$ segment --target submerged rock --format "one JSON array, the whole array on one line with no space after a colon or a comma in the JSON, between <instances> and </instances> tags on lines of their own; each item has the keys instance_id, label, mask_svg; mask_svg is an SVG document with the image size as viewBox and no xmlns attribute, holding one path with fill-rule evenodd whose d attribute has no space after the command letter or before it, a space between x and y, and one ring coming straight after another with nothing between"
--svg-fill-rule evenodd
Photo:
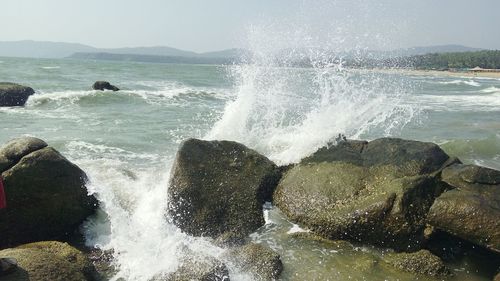
<instances>
[{"instance_id":1,"label":"submerged rock","mask_svg":"<svg viewBox=\"0 0 500 281\"><path fill-rule=\"evenodd\" d=\"M500 250L500 171L474 165L462 165L458 164L445 168L442 173L442 180L454 188L444 193L436 199L429 212L428 217L429 224L441 230L499 253Z\"/></svg>"},{"instance_id":2,"label":"submerged rock","mask_svg":"<svg viewBox=\"0 0 500 281\"><path fill-rule=\"evenodd\" d=\"M0 82L0 106L23 106L28 99L30 95L34 94L34 90L32 88L13 83L5 82Z\"/></svg>"},{"instance_id":3,"label":"submerged rock","mask_svg":"<svg viewBox=\"0 0 500 281\"><path fill-rule=\"evenodd\" d=\"M303 225L327 239L344 239L391 247L402 250L413 250L421 248L424 238L423 232L427 213L434 200L445 188L437 179L436 172L449 163L449 157L436 144L390 138L382 138L371 142L355 141L343 141L335 146L322 148L311 156L306 158L284 174L274 194L274 202L290 219Z\"/></svg>"},{"instance_id":4,"label":"submerged rock","mask_svg":"<svg viewBox=\"0 0 500 281\"><path fill-rule=\"evenodd\" d=\"M42 242L34 243L19 246L19 247L7 249L0 251L0 256L15 258L18 263L18 268L13 272L5 276L1 276L3 281L35 281L39 280L64 281L70 280L79 281L87 281L94 280L95 276L95 270L92 265L83 253L65 243L53 241L46 241Z\"/></svg>"},{"instance_id":5,"label":"submerged rock","mask_svg":"<svg viewBox=\"0 0 500 281\"><path fill-rule=\"evenodd\" d=\"M66 159L61 154L41 140L34 138L24 138L14 139L0 148L0 171L3 178L5 192L7 200L7 207L0 210L0 246L9 246L29 242L63 238L72 234L85 219L94 212L97 207L97 201L94 196L89 196L85 187L86 175L81 169Z\"/></svg>"},{"instance_id":6,"label":"submerged rock","mask_svg":"<svg viewBox=\"0 0 500 281\"><path fill-rule=\"evenodd\" d=\"M253 243L250 243L242 246L229 249L226 253L228 259L230 259L238 268L244 272L250 273L253 277L253 280L276 280L283 270L283 265L279 255L268 247Z\"/></svg>"},{"instance_id":7,"label":"submerged rock","mask_svg":"<svg viewBox=\"0 0 500 281\"><path fill-rule=\"evenodd\" d=\"M225 264L218 260L212 257L196 255L191 255L181 260L181 264L174 273L162 274L153 278L152 281L185 281L189 280L210 281L229 281L229 272Z\"/></svg>"},{"instance_id":8,"label":"submerged rock","mask_svg":"<svg viewBox=\"0 0 500 281\"><path fill-rule=\"evenodd\" d=\"M422 250L412 253L386 253L383 259L385 262L398 269L401 270L417 274L420 274L437 277L444 277L452 275L450 269L446 267L442 260L427 250Z\"/></svg>"},{"instance_id":9,"label":"submerged rock","mask_svg":"<svg viewBox=\"0 0 500 281\"><path fill-rule=\"evenodd\" d=\"M119 88L113 85L106 81L97 81L93 84L92 88L95 90L102 90L100 91L106 90L119 91Z\"/></svg>"},{"instance_id":10,"label":"submerged rock","mask_svg":"<svg viewBox=\"0 0 500 281\"><path fill-rule=\"evenodd\" d=\"M206 141L194 139L188 139L181 144L172 168L169 195L169 202L168 211L173 222L188 234L196 236L207 236L215 238L221 235L234 238L246 236L264 224L262 208L264 201L269 200L279 178L279 173L275 164L255 151L235 142L227 141ZM230 236L226 232L231 232Z\"/></svg>"}]
</instances>

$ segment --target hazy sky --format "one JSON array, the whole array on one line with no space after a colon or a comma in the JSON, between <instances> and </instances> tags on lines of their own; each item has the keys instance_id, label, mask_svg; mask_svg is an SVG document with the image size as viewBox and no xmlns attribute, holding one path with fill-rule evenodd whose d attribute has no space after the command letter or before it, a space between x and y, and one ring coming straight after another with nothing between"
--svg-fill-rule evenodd
<instances>
[{"instance_id":1,"label":"hazy sky","mask_svg":"<svg viewBox=\"0 0 500 281\"><path fill-rule=\"evenodd\" d=\"M388 49L401 47L446 44L459 44L475 47L500 49L500 0L297 0L10 0L1 0L2 24L0 31L0 41L22 40L26 39L83 43L97 47L112 47L164 45L194 51L209 51L235 47L246 47L249 41L265 44L273 38L287 45L287 41L296 43L304 40L313 45L336 45L346 47L364 45L368 48Z\"/></svg>"}]
</instances>

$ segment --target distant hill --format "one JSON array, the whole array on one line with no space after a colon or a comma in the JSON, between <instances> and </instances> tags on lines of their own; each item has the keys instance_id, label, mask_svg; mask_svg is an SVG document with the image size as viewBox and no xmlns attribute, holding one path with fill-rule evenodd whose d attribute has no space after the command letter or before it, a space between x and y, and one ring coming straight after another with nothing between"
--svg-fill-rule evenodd
<instances>
[{"instance_id":1,"label":"distant hill","mask_svg":"<svg viewBox=\"0 0 500 281\"><path fill-rule=\"evenodd\" d=\"M102 53L97 53L93 52L89 53L82 52L76 53L68 57L73 59L96 60L124 61L144 62L163 63L170 63L193 64L232 64L233 62L237 62L238 58L222 57L216 57L190 56L192 57L184 56L164 56L152 55L130 54Z\"/></svg>"},{"instance_id":2,"label":"distant hill","mask_svg":"<svg viewBox=\"0 0 500 281\"><path fill-rule=\"evenodd\" d=\"M420 47L416 47L401 49L394 50L390 52L393 56L411 56L428 54L433 53L450 53L467 52L471 52L484 50L480 48L474 48L461 45L451 44L449 45L442 45L432 46Z\"/></svg>"},{"instance_id":3,"label":"distant hill","mask_svg":"<svg viewBox=\"0 0 500 281\"><path fill-rule=\"evenodd\" d=\"M23 57L46 58L64 58L76 52L91 52L96 49L93 47L76 43L63 43L40 41L25 40L21 41L0 41L0 56L9 57Z\"/></svg>"},{"instance_id":4,"label":"distant hill","mask_svg":"<svg viewBox=\"0 0 500 281\"><path fill-rule=\"evenodd\" d=\"M22 41L0 41L0 56L9 57L24 57L47 58L63 58L68 57L76 53L108 53L119 54L142 55L162 56L183 57L206 57L210 58L221 57L228 57L233 58L237 56L240 49L232 49L219 51L215 52L201 53L192 52L164 46L144 47L110 48L97 48L86 45L74 43L55 42L41 41L24 40Z\"/></svg>"},{"instance_id":5,"label":"distant hill","mask_svg":"<svg viewBox=\"0 0 500 281\"><path fill-rule=\"evenodd\" d=\"M15 57L58 58L90 59L95 60L114 60L148 62L179 63L222 64L240 62L251 56L251 52L244 49L230 49L212 52L199 53L164 46L118 48L97 48L82 44L25 40L23 41L0 42L0 56ZM390 60L395 61L399 64L404 61L410 61L402 58L413 57L428 54L439 54L465 52L473 52L481 50L460 45L441 45L437 46L417 47L387 51L356 50L340 53L335 53L326 49L318 49L312 54L323 54L327 57L337 58L341 57L346 60L354 61L353 65L367 65L379 63L383 60ZM306 66L310 64L311 49L283 49L276 52L277 57L284 56L288 58L287 63L299 66Z\"/></svg>"}]
</instances>

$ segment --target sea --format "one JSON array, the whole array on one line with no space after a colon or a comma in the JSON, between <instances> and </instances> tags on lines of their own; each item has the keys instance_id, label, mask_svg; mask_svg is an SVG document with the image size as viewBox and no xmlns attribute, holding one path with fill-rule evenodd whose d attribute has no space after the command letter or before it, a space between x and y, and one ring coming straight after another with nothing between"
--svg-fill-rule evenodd
<instances>
[{"instance_id":1,"label":"sea","mask_svg":"<svg viewBox=\"0 0 500 281\"><path fill-rule=\"evenodd\" d=\"M297 67L262 59L231 65L159 64L122 61L103 61L59 59L9 58L0 58L0 80L18 83L32 87L35 91L24 107L0 107L0 144L20 136L34 136L44 140L85 171L89 177L88 190L100 200L100 211L81 226L87 245L113 251L116 272L109 276L110 280L146 281L178 267L186 248L195 252L224 259L223 250L206 239L187 236L165 218L170 169L180 143L187 138L238 141L263 154L279 165L298 162L341 134L350 139L371 140L382 137L395 137L438 143L448 154L458 157L464 162L500 169L500 78L450 76L426 73L351 69L331 60L308 67ZM286 219L277 208L268 205L265 209L266 225L250 236L252 241L269 246L281 255L285 269L279 280L415 280L415 276L390 269L370 260L369 256L381 256L385 250L363 245L354 245L348 249L339 249L325 244L294 239L291 234L305 230ZM449 265L456 276L450 280L491 280L481 269L481 264L466 258ZM227 261L232 280L255 280L254 276ZM98 80L106 80L121 88L118 92L92 90L92 84ZM417 280L434 280L421 275Z\"/></svg>"}]
</instances>

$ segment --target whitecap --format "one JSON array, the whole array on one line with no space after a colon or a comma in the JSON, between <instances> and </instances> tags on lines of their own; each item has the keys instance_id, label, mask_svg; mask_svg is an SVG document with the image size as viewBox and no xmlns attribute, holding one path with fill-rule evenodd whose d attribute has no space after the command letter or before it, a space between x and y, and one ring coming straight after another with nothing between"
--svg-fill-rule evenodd
<instances>
[{"instance_id":1,"label":"whitecap","mask_svg":"<svg viewBox=\"0 0 500 281\"><path fill-rule=\"evenodd\" d=\"M481 86L482 85L478 82L473 80L454 80L450 81L442 81L438 82L439 84L448 85L458 85L462 84L463 85L467 85L477 87Z\"/></svg>"}]
</instances>

